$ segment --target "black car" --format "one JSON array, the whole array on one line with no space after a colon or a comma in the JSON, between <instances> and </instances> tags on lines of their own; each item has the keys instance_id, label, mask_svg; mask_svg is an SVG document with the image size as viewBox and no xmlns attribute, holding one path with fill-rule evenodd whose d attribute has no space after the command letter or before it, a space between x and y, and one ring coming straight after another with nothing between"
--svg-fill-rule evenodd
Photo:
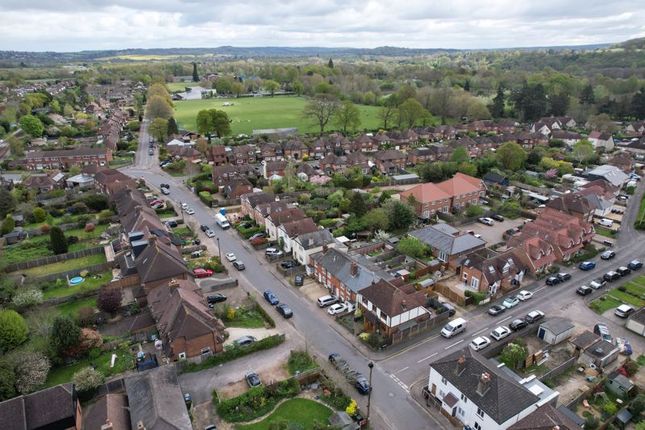
<instances>
[{"instance_id":1,"label":"black car","mask_svg":"<svg viewBox=\"0 0 645 430\"><path fill-rule=\"evenodd\" d=\"M496 316L504 312L505 312L506 308L503 306L498 304L494 304L496 305L491 306L488 311L488 314L492 316Z\"/></svg>"},{"instance_id":2,"label":"black car","mask_svg":"<svg viewBox=\"0 0 645 430\"><path fill-rule=\"evenodd\" d=\"M632 260L628 265L629 269L633 270L637 270L643 267L643 263L641 261L637 260Z\"/></svg>"},{"instance_id":3,"label":"black car","mask_svg":"<svg viewBox=\"0 0 645 430\"><path fill-rule=\"evenodd\" d=\"M515 319L509 324L509 328L514 331L517 331L522 329L528 326L528 322L523 319Z\"/></svg>"},{"instance_id":4,"label":"black car","mask_svg":"<svg viewBox=\"0 0 645 430\"><path fill-rule=\"evenodd\" d=\"M600 257L603 260L608 260L613 259L616 255L617 254L613 251L609 250L604 252L603 252Z\"/></svg>"},{"instance_id":5,"label":"black car","mask_svg":"<svg viewBox=\"0 0 645 430\"><path fill-rule=\"evenodd\" d=\"M214 304L223 302L227 300L226 296L220 293L215 293L217 294L209 295L207 296L207 300L209 304Z\"/></svg>"},{"instance_id":6,"label":"black car","mask_svg":"<svg viewBox=\"0 0 645 430\"><path fill-rule=\"evenodd\" d=\"M456 314L456 310L454 306L449 303L442 302L441 304L443 308L447 310L449 318L455 315Z\"/></svg>"},{"instance_id":7,"label":"black car","mask_svg":"<svg viewBox=\"0 0 645 430\"><path fill-rule=\"evenodd\" d=\"M554 286L560 283L561 281L559 277L557 276L549 276L551 277L547 277L545 283L548 286Z\"/></svg>"},{"instance_id":8,"label":"black car","mask_svg":"<svg viewBox=\"0 0 645 430\"><path fill-rule=\"evenodd\" d=\"M176 228L178 225L176 221L172 220L168 221L167 220L166 225L170 228Z\"/></svg>"},{"instance_id":9,"label":"black car","mask_svg":"<svg viewBox=\"0 0 645 430\"><path fill-rule=\"evenodd\" d=\"M210 228L206 225L200 225L200 228L202 232L205 232Z\"/></svg>"},{"instance_id":10,"label":"black car","mask_svg":"<svg viewBox=\"0 0 645 430\"><path fill-rule=\"evenodd\" d=\"M276 310L286 319L290 319L293 315L293 311L287 305L283 303L276 306Z\"/></svg>"},{"instance_id":11,"label":"black car","mask_svg":"<svg viewBox=\"0 0 645 430\"><path fill-rule=\"evenodd\" d=\"M276 305L279 303L279 299L277 297L272 291L268 290L265 290L263 294L264 298L272 305Z\"/></svg>"},{"instance_id":12,"label":"black car","mask_svg":"<svg viewBox=\"0 0 645 430\"><path fill-rule=\"evenodd\" d=\"M328 357L329 362L331 363L335 363L341 358L340 354L336 353L331 353Z\"/></svg>"},{"instance_id":13,"label":"black car","mask_svg":"<svg viewBox=\"0 0 645 430\"><path fill-rule=\"evenodd\" d=\"M576 293L582 296L585 296L592 293L593 291L593 289L585 285L583 285L576 289Z\"/></svg>"},{"instance_id":14,"label":"black car","mask_svg":"<svg viewBox=\"0 0 645 430\"><path fill-rule=\"evenodd\" d=\"M295 286L303 286L304 282L304 276L302 275L296 275L294 279L294 282Z\"/></svg>"},{"instance_id":15,"label":"black car","mask_svg":"<svg viewBox=\"0 0 645 430\"><path fill-rule=\"evenodd\" d=\"M571 275L568 273L559 273L556 275L560 282L564 282L569 280L571 279Z\"/></svg>"},{"instance_id":16,"label":"black car","mask_svg":"<svg viewBox=\"0 0 645 430\"><path fill-rule=\"evenodd\" d=\"M495 215L491 215L491 218L496 221L501 222L505 221L504 220L504 217L502 215L496 214Z\"/></svg>"},{"instance_id":17,"label":"black car","mask_svg":"<svg viewBox=\"0 0 645 430\"><path fill-rule=\"evenodd\" d=\"M296 261L292 260L281 261L280 266L284 269L290 269L294 267L296 267L297 263Z\"/></svg>"},{"instance_id":18,"label":"black car","mask_svg":"<svg viewBox=\"0 0 645 430\"><path fill-rule=\"evenodd\" d=\"M161 185L160 183L160 188L164 188L169 189L170 187L170 185L166 183L162 183Z\"/></svg>"},{"instance_id":19,"label":"black car","mask_svg":"<svg viewBox=\"0 0 645 430\"><path fill-rule=\"evenodd\" d=\"M356 379L355 386L358 392L363 395L367 395L371 390L371 388L367 379L363 376L358 376Z\"/></svg>"},{"instance_id":20,"label":"black car","mask_svg":"<svg viewBox=\"0 0 645 430\"><path fill-rule=\"evenodd\" d=\"M256 372L252 371L248 372L245 376L247 383L251 388L256 387L261 385L262 383L259 376Z\"/></svg>"},{"instance_id":21,"label":"black car","mask_svg":"<svg viewBox=\"0 0 645 430\"><path fill-rule=\"evenodd\" d=\"M612 271L605 273L603 276L603 280L607 281L608 282L612 282L617 280L621 277L618 273L614 271Z\"/></svg>"},{"instance_id":22,"label":"black car","mask_svg":"<svg viewBox=\"0 0 645 430\"><path fill-rule=\"evenodd\" d=\"M622 266L618 268L617 267L616 272L622 277L626 276L631 273L631 269L627 267L623 266Z\"/></svg>"}]
</instances>

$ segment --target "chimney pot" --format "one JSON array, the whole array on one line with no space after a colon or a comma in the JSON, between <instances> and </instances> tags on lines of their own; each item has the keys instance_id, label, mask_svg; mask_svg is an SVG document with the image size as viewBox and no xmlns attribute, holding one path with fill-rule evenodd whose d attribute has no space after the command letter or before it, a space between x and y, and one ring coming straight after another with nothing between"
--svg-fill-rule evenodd
<instances>
[{"instance_id":1,"label":"chimney pot","mask_svg":"<svg viewBox=\"0 0 645 430\"><path fill-rule=\"evenodd\" d=\"M466 360L465 355L461 355L457 362L456 373L458 376L462 374L465 369L465 364Z\"/></svg>"},{"instance_id":2,"label":"chimney pot","mask_svg":"<svg viewBox=\"0 0 645 430\"><path fill-rule=\"evenodd\" d=\"M351 276L354 277L358 275L358 265L356 262L352 261L351 266Z\"/></svg>"},{"instance_id":3,"label":"chimney pot","mask_svg":"<svg viewBox=\"0 0 645 430\"><path fill-rule=\"evenodd\" d=\"M479 395L483 397L485 395L489 388L491 376L488 372L485 372L481 374L478 385L477 390L476 390Z\"/></svg>"}]
</instances>

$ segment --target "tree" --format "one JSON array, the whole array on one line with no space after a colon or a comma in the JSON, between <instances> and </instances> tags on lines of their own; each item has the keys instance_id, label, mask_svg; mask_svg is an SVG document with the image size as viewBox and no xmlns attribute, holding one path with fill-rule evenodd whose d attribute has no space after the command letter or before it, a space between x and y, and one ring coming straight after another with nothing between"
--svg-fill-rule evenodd
<instances>
[{"instance_id":1,"label":"tree","mask_svg":"<svg viewBox=\"0 0 645 430\"><path fill-rule=\"evenodd\" d=\"M391 95L386 98L381 108L378 113L379 119L382 121L384 130L388 128L388 123L395 118L398 112L398 101L395 95Z\"/></svg>"},{"instance_id":2,"label":"tree","mask_svg":"<svg viewBox=\"0 0 645 430\"><path fill-rule=\"evenodd\" d=\"M205 155L208 150L208 142L206 139L200 138L199 138L196 143L195 148L201 153Z\"/></svg>"},{"instance_id":3,"label":"tree","mask_svg":"<svg viewBox=\"0 0 645 430\"><path fill-rule=\"evenodd\" d=\"M0 363L0 401L7 400L16 396L15 384L16 380L14 366L6 360L2 360Z\"/></svg>"},{"instance_id":4,"label":"tree","mask_svg":"<svg viewBox=\"0 0 645 430\"><path fill-rule=\"evenodd\" d=\"M164 97L159 95L155 95L148 98L148 102L146 106L146 116L151 119L160 118L167 119L173 116L173 111L172 107Z\"/></svg>"},{"instance_id":5,"label":"tree","mask_svg":"<svg viewBox=\"0 0 645 430\"><path fill-rule=\"evenodd\" d=\"M236 81L232 83L231 88L231 93L235 95L239 99L240 95L244 93L245 89L243 84L239 82Z\"/></svg>"},{"instance_id":6,"label":"tree","mask_svg":"<svg viewBox=\"0 0 645 430\"><path fill-rule=\"evenodd\" d=\"M497 89L497 95L493 98L493 102L491 106L490 112L493 117L498 118L504 117L505 107L505 102L504 87L500 84Z\"/></svg>"},{"instance_id":7,"label":"tree","mask_svg":"<svg viewBox=\"0 0 645 430\"><path fill-rule=\"evenodd\" d=\"M149 127L149 131L152 136L159 142L163 142L166 138L168 131L168 126L169 122L165 119L160 117L153 119Z\"/></svg>"},{"instance_id":8,"label":"tree","mask_svg":"<svg viewBox=\"0 0 645 430\"><path fill-rule=\"evenodd\" d=\"M381 230L386 230L389 225L389 218L388 214L386 210L382 208L375 208L366 213L363 217L363 222L366 228L372 231Z\"/></svg>"},{"instance_id":9,"label":"tree","mask_svg":"<svg viewBox=\"0 0 645 430\"><path fill-rule=\"evenodd\" d=\"M320 133L322 135L326 126L334 116L339 107L338 100L333 96L326 94L320 94L313 98L311 98L305 106L303 112L304 117L310 120L319 127Z\"/></svg>"},{"instance_id":10,"label":"tree","mask_svg":"<svg viewBox=\"0 0 645 430\"><path fill-rule=\"evenodd\" d=\"M645 119L645 87L642 87L639 92L633 95L631 102L631 114L638 119Z\"/></svg>"},{"instance_id":11,"label":"tree","mask_svg":"<svg viewBox=\"0 0 645 430\"><path fill-rule=\"evenodd\" d=\"M633 416L638 417L645 411L645 394L641 393L636 396L636 397L631 403L629 407L629 409Z\"/></svg>"},{"instance_id":12,"label":"tree","mask_svg":"<svg viewBox=\"0 0 645 430\"><path fill-rule=\"evenodd\" d=\"M605 113L601 113L601 114L589 116L587 123L588 128L599 131L612 133L612 132L616 131L616 125L609 115Z\"/></svg>"},{"instance_id":13,"label":"tree","mask_svg":"<svg viewBox=\"0 0 645 430\"><path fill-rule=\"evenodd\" d=\"M9 135L5 140L9 143L9 147L12 155L16 157L20 157L20 156L24 155L24 149L25 145L23 141L19 138L13 135Z\"/></svg>"},{"instance_id":14,"label":"tree","mask_svg":"<svg viewBox=\"0 0 645 430\"><path fill-rule=\"evenodd\" d=\"M196 120L198 131L202 134L207 135L210 143L211 133L216 133L218 138L229 134L231 133L230 125L230 121L226 112L215 109L210 109L208 110L203 110L199 111Z\"/></svg>"},{"instance_id":15,"label":"tree","mask_svg":"<svg viewBox=\"0 0 645 430\"><path fill-rule=\"evenodd\" d=\"M595 150L592 144L588 140L584 139L577 142L573 145L572 154L573 158L580 163L588 161L595 157Z\"/></svg>"},{"instance_id":16,"label":"tree","mask_svg":"<svg viewBox=\"0 0 645 430\"><path fill-rule=\"evenodd\" d=\"M500 355L500 361L510 368L517 369L526 359L528 355L528 351L525 346L518 343L514 343L512 342L505 346Z\"/></svg>"},{"instance_id":17,"label":"tree","mask_svg":"<svg viewBox=\"0 0 645 430\"><path fill-rule=\"evenodd\" d=\"M407 98L399 107L399 127L404 126L408 128L414 127L416 123L420 120L428 117L429 115L428 111L414 98Z\"/></svg>"},{"instance_id":18,"label":"tree","mask_svg":"<svg viewBox=\"0 0 645 430\"><path fill-rule=\"evenodd\" d=\"M279 83L273 80L265 80L263 83L264 88L270 93L271 97L273 97L275 93L276 90L279 89L280 85Z\"/></svg>"},{"instance_id":19,"label":"tree","mask_svg":"<svg viewBox=\"0 0 645 430\"><path fill-rule=\"evenodd\" d=\"M355 416L358 411L358 407L357 402L353 399L352 399L347 407L346 406L345 412L350 416Z\"/></svg>"},{"instance_id":20,"label":"tree","mask_svg":"<svg viewBox=\"0 0 645 430\"><path fill-rule=\"evenodd\" d=\"M547 99L545 90L542 84L529 84L524 82L523 86L514 92L512 98L516 111L520 113L521 118L525 121L529 121L534 120L544 115L547 110Z\"/></svg>"},{"instance_id":21,"label":"tree","mask_svg":"<svg viewBox=\"0 0 645 430\"><path fill-rule=\"evenodd\" d=\"M97 303L97 307L101 310L108 313L112 314L118 310L121 305L122 298L122 294L121 289L117 288L112 288L107 285L100 288L98 296Z\"/></svg>"},{"instance_id":22,"label":"tree","mask_svg":"<svg viewBox=\"0 0 645 430\"><path fill-rule=\"evenodd\" d=\"M5 235L11 232L15 229L15 222L12 216L11 215L7 215L3 221L0 227L0 235Z\"/></svg>"},{"instance_id":23,"label":"tree","mask_svg":"<svg viewBox=\"0 0 645 430\"><path fill-rule=\"evenodd\" d=\"M0 218L5 219L6 215L13 212L16 206L16 202L14 197L9 190L3 187L0 187Z\"/></svg>"},{"instance_id":24,"label":"tree","mask_svg":"<svg viewBox=\"0 0 645 430\"><path fill-rule=\"evenodd\" d=\"M27 352L22 354L16 368L16 389L21 394L28 394L40 388L46 381L50 366L50 361L45 355L39 352Z\"/></svg>"},{"instance_id":25,"label":"tree","mask_svg":"<svg viewBox=\"0 0 645 430\"><path fill-rule=\"evenodd\" d=\"M397 251L405 255L415 258L422 258L426 256L427 252L427 246L417 238L412 236L407 236L401 239L397 245Z\"/></svg>"},{"instance_id":26,"label":"tree","mask_svg":"<svg viewBox=\"0 0 645 430\"><path fill-rule=\"evenodd\" d=\"M55 226L50 229L50 241L51 247L53 251L56 255L63 254L68 252L68 242L63 231L59 227Z\"/></svg>"},{"instance_id":27,"label":"tree","mask_svg":"<svg viewBox=\"0 0 645 430\"><path fill-rule=\"evenodd\" d=\"M549 100L550 104L550 114L556 116L561 116L565 115L568 109L570 101L569 94L562 92L564 93L555 94L551 95Z\"/></svg>"},{"instance_id":28,"label":"tree","mask_svg":"<svg viewBox=\"0 0 645 430\"><path fill-rule=\"evenodd\" d=\"M476 176L478 172L478 166L470 162L461 162L463 163L459 163L457 167L457 171L466 174L470 176Z\"/></svg>"},{"instance_id":29,"label":"tree","mask_svg":"<svg viewBox=\"0 0 645 430\"><path fill-rule=\"evenodd\" d=\"M336 112L334 116L335 122L338 127L340 127L344 134L347 134L347 129L353 130L357 129L361 125L360 113L359 109L350 101L344 101L340 106Z\"/></svg>"},{"instance_id":30,"label":"tree","mask_svg":"<svg viewBox=\"0 0 645 430\"><path fill-rule=\"evenodd\" d=\"M172 136L179 133L178 126L176 120L172 117L168 119L167 136Z\"/></svg>"},{"instance_id":31,"label":"tree","mask_svg":"<svg viewBox=\"0 0 645 430\"><path fill-rule=\"evenodd\" d=\"M511 199L507 199L500 207L499 212L503 215L509 218L514 219L519 217L521 213L522 209L521 205L517 200Z\"/></svg>"},{"instance_id":32,"label":"tree","mask_svg":"<svg viewBox=\"0 0 645 430\"><path fill-rule=\"evenodd\" d=\"M13 349L26 341L29 333L29 330L23 317L14 310L2 310L0 313L0 352L5 353Z\"/></svg>"},{"instance_id":33,"label":"tree","mask_svg":"<svg viewBox=\"0 0 645 430\"><path fill-rule=\"evenodd\" d=\"M451 155L451 161L456 163L460 163L469 161L470 157L467 149L463 146L457 146L453 151Z\"/></svg>"},{"instance_id":34,"label":"tree","mask_svg":"<svg viewBox=\"0 0 645 430\"><path fill-rule=\"evenodd\" d=\"M588 84L582 89L579 100L581 105L582 104L591 105L595 103L595 98L593 86L590 84Z\"/></svg>"},{"instance_id":35,"label":"tree","mask_svg":"<svg viewBox=\"0 0 645 430\"><path fill-rule=\"evenodd\" d=\"M366 213L368 209L364 199L362 193L358 192L353 192L352 196L351 196L349 208L349 212L354 214L360 217Z\"/></svg>"},{"instance_id":36,"label":"tree","mask_svg":"<svg viewBox=\"0 0 645 430\"><path fill-rule=\"evenodd\" d=\"M85 393L92 392L104 383L104 378L103 374L93 368L88 366L73 374L72 381L75 385L75 388L81 393Z\"/></svg>"},{"instance_id":37,"label":"tree","mask_svg":"<svg viewBox=\"0 0 645 430\"><path fill-rule=\"evenodd\" d=\"M514 142L508 142L501 145L496 152L496 158L500 165L505 169L513 171L517 171L523 166L525 161L526 161L527 155L523 148L518 144Z\"/></svg>"},{"instance_id":38,"label":"tree","mask_svg":"<svg viewBox=\"0 0 645 430\"><path fill-rule=\"evenodd\" d=\"M435 162L433 163L428 163L421 165L418 169L419 174L425 182L431 182L436 183L441 181L445 179L445 175L441 166L441 162Z\"/></svg>"},{"instance_id":39,"label":"tree","mask_svg":"<svg viewBox=\"0 0 645 430\"><path fill-rule=\"evenodd\" d=\"M193 68L192 75L192 81L195 82L199 82L199 77L197 67L197 63L195 62L192 63Z\"/></svg>"},{"instance_id":40,"label":"tree","mask_svg":"<svg viewBox=\"0 0 645 430\"><path fill-rule=\"evenodd\" d=\"M301 96L304 91L304 86L302 82L300 81L296 81L292 84L292 88L295 93L297 96Z\"/></svg>"},{"instance_id":41,"label":"tree","mask_svg":"<svg viewBox=\"0 0 645 430\"><path fill-rule=\"evenodd\" d=\"M334 64L332 58L329 58L328 64L327 66L331 69L335 68L334 67Z\"/></svg>"},{"instance_id":42,"label":"tree","mask_svg":"<svg viewBox=\"0 0 645 430\"><path fill-rule=\"evenodd\" d=\"M81 339L81 330L72 319L72 318L66 315L59 315L54 319L51 332L51 341L53 349L60 355L64 355L74 348L78 346Z\"/></svg>"},{"instance_id":43,"label":"tree","mask_svg":"<svg viewBox=\"0 0 645 430\"><path fill-rule=\"evenodd\" d=\"M24 116L20 118L20 126L23 131L33 137L42 137L44 130L44 126L39 118L30 114Z\"/></svg>"},{"instance_id":44,"label":"tree","mask_svg":"<svg viewBox=\"0 0 645 430\"><path fill-rule=\"evenodd\" d=\"M412 208L404 203L396 201L391 201L388 205L387 209L390 221L389 226L390 230L403 230L408 228L415 220L416 216Z\"/></svg>"},{"instance_id":45,"label":"tree","mask_svg":"<svg viewBox=\"0 0 645 430\"><path fill-rule=\"evenodd\" d=\"M32 212L34 219L37 223L40 223L45 221L47 217L47 213L44 209L40 207L36 207Z\"/></svg>"}]
</instances>

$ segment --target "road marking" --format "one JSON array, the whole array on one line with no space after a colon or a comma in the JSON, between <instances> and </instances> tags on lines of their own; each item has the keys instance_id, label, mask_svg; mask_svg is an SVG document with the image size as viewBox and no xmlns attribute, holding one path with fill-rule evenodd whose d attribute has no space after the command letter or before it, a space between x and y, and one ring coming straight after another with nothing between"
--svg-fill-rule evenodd
<instances>
[{"instance_id":1,"label":"road marking","mask_svg":"<svg viewBox=\"0 0 645 430\"><path fill-rule=\"evenodd\" d=\"M394 374L404 371L410 368L408 367L410 366L407 366L394 372Z\"/></svg>"},{"instance_id":2,"label":"road marking","mask_svg":"<svg viewBox=\"0 0 645 430\"><path fill-rule=\"evenodd\" d=\"M436 335L419 342L388 357L380 361L382 362L386 362L401 355L427 343L440 337L440 335Z\"/></svg>"},{"instance_id":3,"label":"road marking","mask_svg":"<svg viewBox=\"0 0 645 430\"><path fill-rule=\"evenodd\" d=\"M533 291L534 295L535 294L545 289L546 288L544 285L543 287L536 289L538 290Z\"/></svg>"},{"instance_id":4,"label":"road marking","mask_svg":"<svg viewBox=\"0 0 645 430\"><path fill-rule=\"evenodd\" d=\"M405 392L409 394L410 392L409 387L404 383L397 377L393 374L390 375L390 376Z\"/></svg>"},{"instance_id":5,"label":"road marking","mask_svg":"<svg viewBox=\"0 0 645 430\"><path fill-rule=\"evenodd\" d=\"M512 318L514 317L511 316L509 316L499 321L498 322L500 323Z\"/></svg>"},{"instance_id":6,"label":"road marking","mask_svg":"<svg viewBox=\"0 0 645 430\"><path fill-rule=\"evenodd\" d=\"M484 332L489 329L489 327L485 327L487 328L482 329L471 336L471 337L475 337L479 335L480 333Z\"/></svg>"},{"instance_id":7,"label":"road marking","mask_svg":"<svg viewBox=\"0 0 645 430\"><path fill-rule=\"evenodd\" d=\"M437 355L438 353L436 352L422 359L417 361L417 363L420 363L429 359Z\"/></svg>"},{"instance_id":8,"label":"road marking","mask_svg":"<svg viewBox=\"0 0 645 430\"><path fill-rule=\"evenodd\" d=\"M464 339L460 340L451 345L448 346L443 349L446 350L459 344L464 341L462 340Z\"/></svg>"}]
</instances>

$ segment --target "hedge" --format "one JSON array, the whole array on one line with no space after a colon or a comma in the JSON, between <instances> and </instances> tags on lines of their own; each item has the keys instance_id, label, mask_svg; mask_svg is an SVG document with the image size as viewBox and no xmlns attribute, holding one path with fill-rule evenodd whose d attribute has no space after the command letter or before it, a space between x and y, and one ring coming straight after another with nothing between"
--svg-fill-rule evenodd
<instances>
[{"instance_id":1,"label":"hedge","mask_svg":"<svg viewBox=\"0 0 645 430\"><path fill-rule=\"evenodd\" d=\"M487 294L478 292L470 291L466 291L465 294L466 297L471 297L473 300L475 305L479 305L479 303L487 298Z\"/></svg>"},{"instance_id":2,"label":"hedge","mask_svg":"<svg viewBox=\"0 0 645 430\"><path fill-rule=\"evenodd\" d=\"M244 356L251 354L255 352L269 349L279 345L285 341L285 334L276 334L260 340L245 346L233 346L223 351L204 360L200 363L183 362L180 368L181 372L186 373L194 372L213 367L238 358Z\"/></svg>"},{"instance_id":3,"label":"hedge","mask_svg":"<svg viewBox=\"0 0 645 430\"><path fill-rule=\"evenodd\" d=\"M202 202L209 207L212 207L213 198L210 192L206 191L202 191L197 194Z\"/></svg>"},{"instance_id":4,"label":"hedge","mask_svg":"<svg viewBox=\"0 0 645 430\"><path fill-rule=\"evenodd\" d=\"M266 311L266 310L253 299L254 305L254 309L262 315L265 320L269 323L270 328L275 328L276 326L274 319Z\"/></svg>"},{"instance_id":5,"label":"hedge","mask_svg":"<svg viewBox=\"0 0 645 430\"><path fill-rule=\"evenodd\" d=\"M225 400L221 400L217 405L217 413L223 419L229 422L243 422L253 420L271 412L280 400L294 397L300 393L301 388L298 382L294 377L268 386L261 386L252 388L245 393L237 397Z\"/></svg>"}]
</instances>

